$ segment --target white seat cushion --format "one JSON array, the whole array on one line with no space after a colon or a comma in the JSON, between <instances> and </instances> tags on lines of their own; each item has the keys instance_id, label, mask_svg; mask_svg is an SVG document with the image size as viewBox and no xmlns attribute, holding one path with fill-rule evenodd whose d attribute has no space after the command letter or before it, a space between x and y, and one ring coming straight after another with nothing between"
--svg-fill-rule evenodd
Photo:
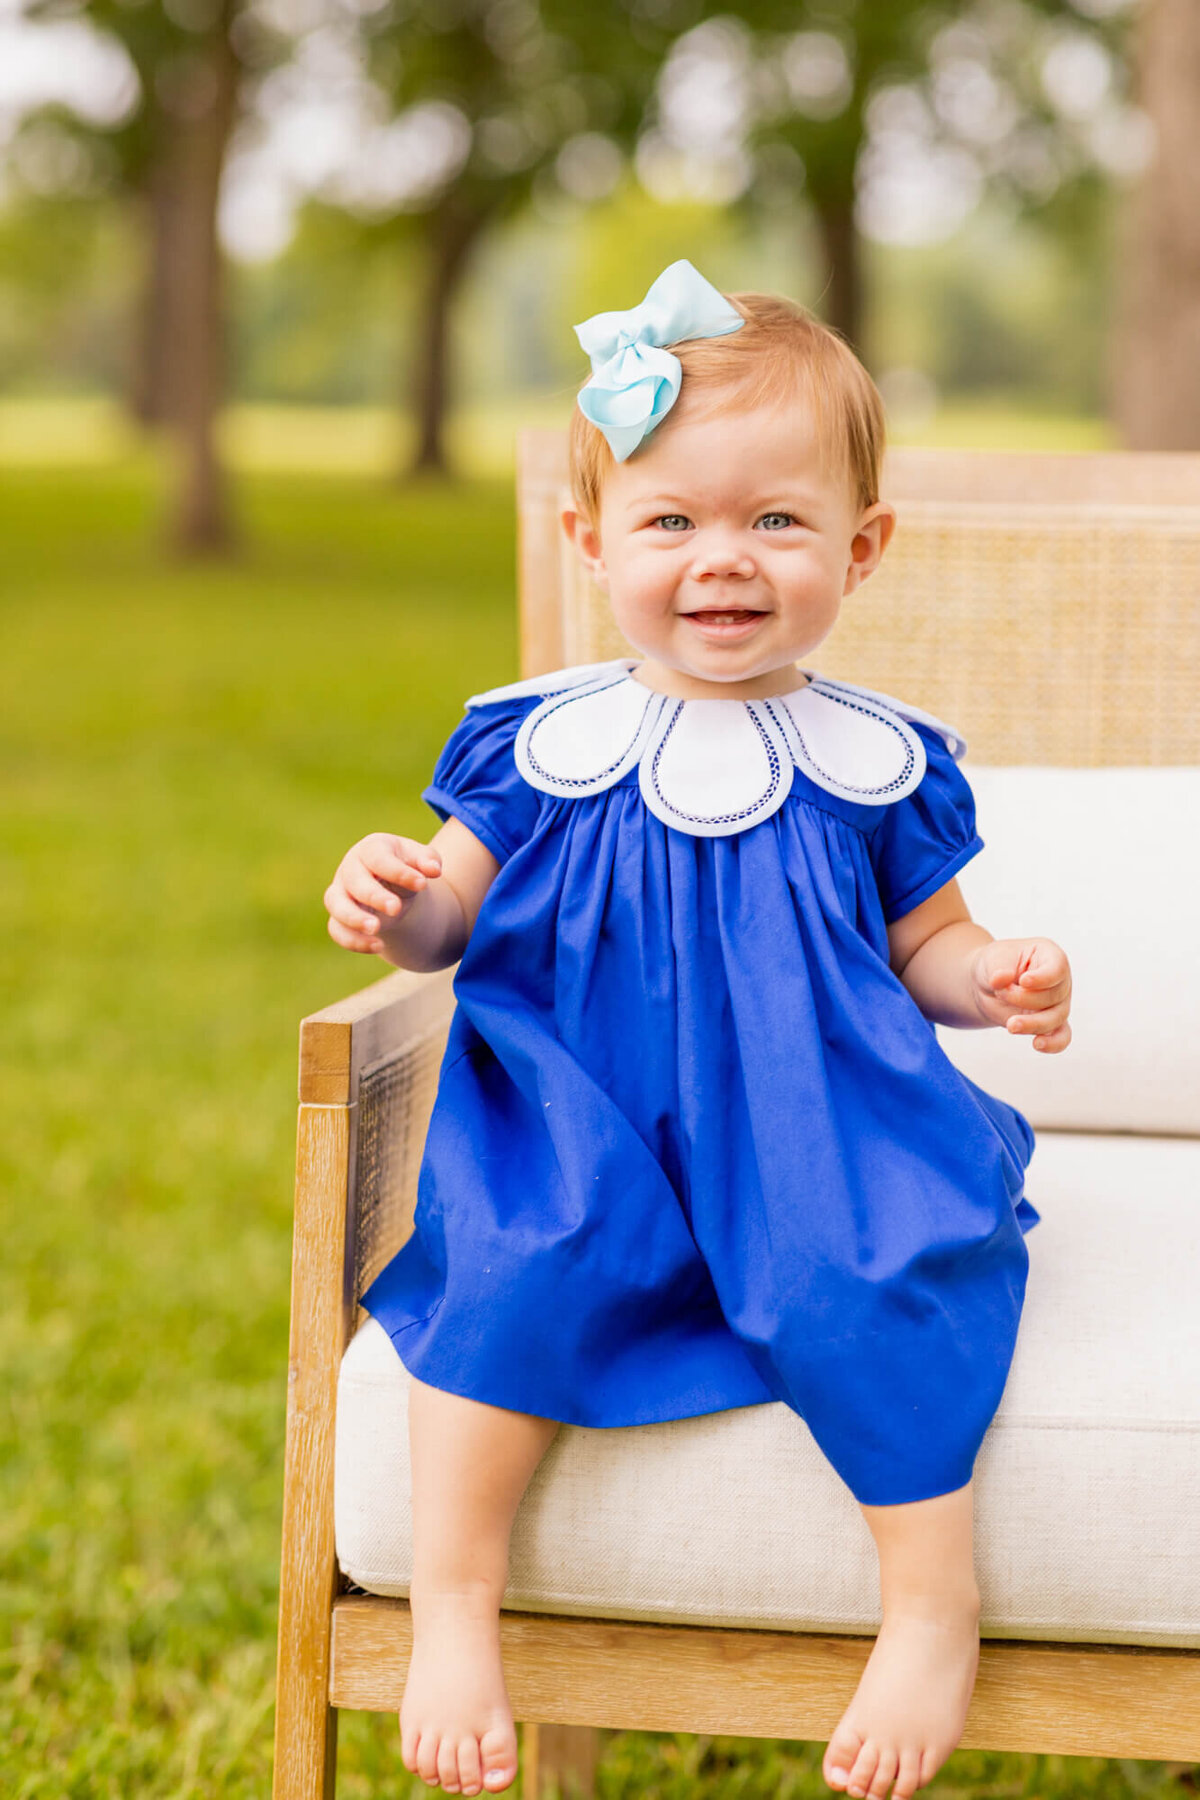
<instances>
[{"instance_id":1,"label":"white seat cushion","mask_svg":"<svg viewBox=\"0 0 1200 1800\"><path fill-rule=\"evenodd\" d=\"M1043 1216L1028 1238L1030 1269L1025 1310L1009 1382L975 1466L977 1557L984 1636L1200 1647L1200 1554L1195 1501L1200 1488L1200 1313L1194 1293L1200 1258L1200 1142L1186 1139L1042 1132L1031 1164L1026 1191ZM874 1544L853 1496L822 1457L803 1422L781 1402L653 1425L605 1430L563 1425L529 1486L514 1527L507 1608L682 1623L859 1633L875 1631L880 1619ZM411 1572L406 1372L383 1328L368 1320L346 1351L339 1382L335 1477L336 1547L343 1572L367 1592L406 1595Z\"/></svg>"},{"instance_id":2,"label":"white seat cushion","mask_svg":"<svg viewBox=\"0 0 1200 1800\"><path fill-rule=\"evenodd\" d=\"M962 766L975 794L977 825L986 847L957 876L971 914L996 937L1050 936L1066 950L1073 971L1072 1042L1061 1055L1035 1052L1028 1036L1015 1039L999 1029L959 1030L938 1025L936 1036L949 1057L972 1081L1021 1109L1035 1128L1200 1134L1200 934L1194 924L1200 886L1200 766L1073 768L971 765L969 755Z\"/></svg>"}]
</instances>

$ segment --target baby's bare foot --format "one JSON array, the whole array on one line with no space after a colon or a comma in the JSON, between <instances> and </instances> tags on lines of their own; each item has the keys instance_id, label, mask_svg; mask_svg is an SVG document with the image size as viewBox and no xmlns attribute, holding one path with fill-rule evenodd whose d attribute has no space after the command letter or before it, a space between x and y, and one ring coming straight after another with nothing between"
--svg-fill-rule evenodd
<instances>
[{"instance_id":1,"label":"baby's bare foot","mask_svg":"<svg viewBox=\"0 0 1200 1800\"><path fill-rule=\"evenodd\" d=\"M888 1610L856 1691L830 1740L821 1768L830 1786L851 1796L884 1800L894 1780L893 1800L906 1800L931 1780L959 1742L974 1685L979 1656L978 1599L898 1604Z\"/></svg>"},{"instance_id":2,"label":"baby's bare foot","mask_svg":"<svg viewBox=\"0 0 1200 1800\"><path fill-rule=\"evenodd\" d=\"M414 1643L399 1717L404 1768L449 1793L497 1793L512 1783L517 1773L517 1739L501 1664L497 1602L470 1592L426 1595L414 1607Z\"/></svg>"}]
</instances>

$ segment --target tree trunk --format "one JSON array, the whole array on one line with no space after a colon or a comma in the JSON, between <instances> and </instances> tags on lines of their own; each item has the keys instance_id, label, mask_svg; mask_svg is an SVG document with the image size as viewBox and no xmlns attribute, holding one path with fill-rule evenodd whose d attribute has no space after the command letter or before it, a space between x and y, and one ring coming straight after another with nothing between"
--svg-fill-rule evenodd
<instances>
[{"instance_id":1,"label":"tree trunk","mask_svg":"<svg viewBox=\"0 0 1200 1800\"><path fill-rule=\"evenodd\" d=\"M487 216L486 211L469 205L452 193L427 214L428 277L419 326L417 356L411 379L411 401L417 421L417 443L414 457L400 479L421 473L449 474L444 441L444 426L450 391L449 360L449 327L453 300Z\"/></svg>"},{"instance_id":2,"label":"tree trunk","mask_svg":"<svg viewBox=\"0 0 1200 1800\"><path fill-rule=\"evenodd\" d=\"M127 403L132 417L145 427L165 423L172 415L171 381L172 377L170 275L174 260L170 249L170 235L176 214L174 196L163 163L152 165L144 187L136 195L136 205L141 218L141 240L145 259L141 291L137 297L128 374Z\"/></svg>"},{"instance_id":3,"label":"tree trunk","mask_svg":"<svg viewBox=\"0 0 1200 1800\"><path fill-rule=\"evenodd\" d=\"M825 279L821 309L825 321L841 333L861 359L864 302L860 240L855 222L853 190L812 194L820 241L825 256Z\"/></svg>"},{"instance_id":4,"label":"tree trunk","mask_svg":"<svg viewBox=\"0 0 1200 1800\"><path fill-rule=\"evenodd\" d=\"M170 263L167 271L169 358L173 372L168 386L171 422L177 430L182 464L181 488L171 534L175 548L189 555L226 551L233 541L226 486L217 460L214 431L225 378L222 260L217 235L217 207L221 175L236 108L239 68L227 34L235 0L225 0L219 23L175 77L164 112L164 144L169 163L164 177L173 198L173 220L164 240Z\"/></svg>"},{"instance_id":5,"label":"tree trunk","mask_svg":"<svg viewBox=\"0 0 1200 1800\"><path fill-rule=\"evenodd\" d=\"M1152 158L1126 204L1118 266L1120 284L1109 364L1112 414L1127 448L1153 450L1200 450L1200 159L1200 11L1195 0L1142 0L1135 26L1135 97L1154 122L1157 142Z\"/></svg>"}]
</instances>

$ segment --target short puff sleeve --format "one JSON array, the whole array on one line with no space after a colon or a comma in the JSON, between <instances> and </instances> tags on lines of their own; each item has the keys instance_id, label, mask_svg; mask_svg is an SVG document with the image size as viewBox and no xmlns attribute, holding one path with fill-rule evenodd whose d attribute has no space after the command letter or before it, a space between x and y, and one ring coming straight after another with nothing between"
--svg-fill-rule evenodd
<instances>
[{"instance_id":1,"label":"short puff sleeve","mask_svg":"<svg viewBox=\"0 0 1200 1800\"><path fill-rule=\"evenodd\" d=\"M537 697L467 709L437 758L430 783L420 796L443 823L451 815L458 817L502 864L532 835L540 811L538 793L522 779L514 760L514 741L523 716Z\"/></svg>"},{"instance_id":2,"label":"short puff sleeve","mask_svg":"<svg viewBox=\"0 0 1200 1800\"><path fill-rule=\"evenodd\" d=\"M870 855L887 925L892 924L940 889L985 846L976 829L974 793L939 731L918 721L910 721L925 745L927 769L917 788L901 800L888 804L870 840Z\"/></svg>"}]
</instances>

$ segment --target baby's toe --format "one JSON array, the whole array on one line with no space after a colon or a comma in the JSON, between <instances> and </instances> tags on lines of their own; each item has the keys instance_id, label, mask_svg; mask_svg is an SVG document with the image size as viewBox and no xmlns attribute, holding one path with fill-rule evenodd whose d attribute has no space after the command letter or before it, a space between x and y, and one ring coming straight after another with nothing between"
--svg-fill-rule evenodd
<instances>
[{"instance_id":1,"label":"baby's toe","mask_svg":"<svg viewBox=\"0 0 1200 1800\"><path fill-rule=\"evenodd\" d=\"M921 1784L921 1772L922 1754L920 1750L912 1748L905 1748L900 1752L899 1768L894 1786L892 1800L910 1800Z\"/></svg>"},{"instance_id":2,"label":"baby's toe","mask_svg":"<svg viewBox=\"0 0 1200 1800\"><path fill-rule=\"evenodd\" d=\"M862 1745L851 1769L846 1792L856 1800L862 1800L873 1777L879 1760L880 1746L872 1739L868 1738Z\"/></svg>"},{"instance_id":3,"label":"baby's toe","mask_svg":"<svg viewBox=\"0 0 1200 1800\"><path fill-rule=\"evenodd\" d=\"M484 1787L490 1792L497 1792L511 1784L517 1774L517 1752L515 1731L496 1728L484 1732L479 1740L482 1762Z\"/></svg>"},{"instance_id":4,"label":"baby's toe","mask_svg":"<svg viewBox=\"0 0 1200 1800\"><path fill-rule=\"evenodd\" d=\"M472 1735L461 1739L458 1746L458 1766L462 1792L468 1796L478 1794L482 1788L483 1769L478 1740Z\"/></svg>"},{"instance_id":5,"label":"baby's toe","mask_svg":"<svg viewBox=\"0 0 1200 1800\"><path fill-rule=\"evenodd\" d=\"M419 1740L419 1734L411 1728L406 1729L401 1723L401 1756L404 1767L410 1773L417 1773L417 1747Z\"/></svg>"},{"instance_id":6,"label":"baby's toe","mask_svg":"<svg viewBox=\"0 0 1200 1800\"><path fill-rule=\"evenodd\" d=\"M423 1733L417 1745L417 1772L421 1779L430 1784L436 1785L438 1781L438 1755L440 1747L440 1737L435 1733Z\"/></svg>"},{"instance_id":7,"label":"baby's toe","mask_svg":"<svg viewBox=\"0 0 1200 1800\"><path fill-rule=\"evenodd\" d=\"M899 1767L899 1754L893 1747L885 1747L881 1751L875 1773L867 1790L868 1800L885 1800L889 1789Z\"/></svg>"},{"instance_id":8,"label":"baby's toe","mask_svg":"<svg viewBox=\"0 0 1200 1800\"><path fill-rule=\"evenodd\" d=\"M928 1785L933 1779L938 1770L946 1759L948 1752L942 1752L935 1748L931 1747L922 1751L919 1783L921 1787Z\"/></svg>"},{"instance_id":9,"label":"baby's toe","mask_svg":"<svg viewBox=\"0 0 1200 1800\"><path fill-rule=\"evenodd\" d=\"M457 1743L452 1737L442 1738L439 1748L437 1762L437 1771L439 1782L444 1791L448 1793L458 1793L460 1789L457 1750Z\"/></svg>"},{"instance_id":10,"label":"baby's toe","mask_svg":"<svg viewBox=\"0 0 1200 1800\"><path fill-rule=\"evenodd\" d=\"M848 1782L850 1771L864 1742L860 1734L843 1722L838 1725L829 1742L822 1765L823 1775L829 1785L837 1789L845 1790Z\"/></svg>"}]
</instances>

